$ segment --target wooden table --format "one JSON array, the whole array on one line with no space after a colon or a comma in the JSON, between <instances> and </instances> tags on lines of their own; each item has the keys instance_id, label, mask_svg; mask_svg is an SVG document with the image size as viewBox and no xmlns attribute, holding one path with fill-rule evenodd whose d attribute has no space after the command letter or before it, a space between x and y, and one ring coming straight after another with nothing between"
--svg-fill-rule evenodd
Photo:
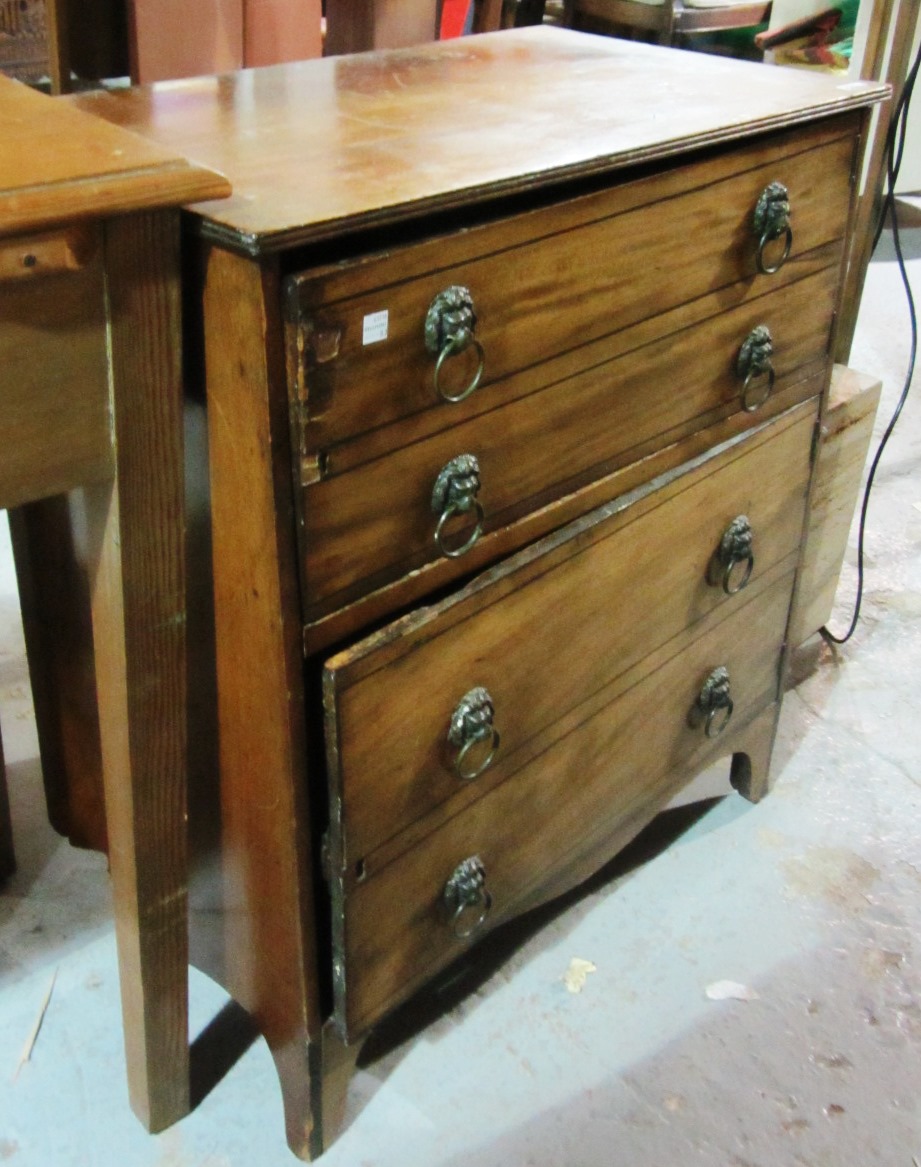
<instances>
[{"instance_id":1,"label":"wooden table","mask_svg":"<svg viewBox=\"0 0 921 1167\"><path fill-rule=\"evenodd\" d=\"M0 76L0 434L0 504L20 520L36 502L69 494L68 505L85 517L85 558L90 579L110 864L114 896L131 1105L150 1130L164 1127L188 1111L186 846L185 607L178 204L230 192L224 177ZM23 581L33 593L62 586L42 562L28 563L21 543ZM0 829L10 844L8 821Z\"/></svg>"}]
</instances>

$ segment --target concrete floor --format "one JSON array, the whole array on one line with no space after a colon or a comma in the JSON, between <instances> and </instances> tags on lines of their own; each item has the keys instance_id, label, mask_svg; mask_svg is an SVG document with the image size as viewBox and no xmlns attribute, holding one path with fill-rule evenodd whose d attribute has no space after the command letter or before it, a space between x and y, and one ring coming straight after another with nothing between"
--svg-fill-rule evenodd
<instances>
[{"instance_id":1,"label":"concrete floor","mask_svg":"<svg viewBox=\"0 0 921 1167\"><path fill-rule=\"evenodd\" d=\"M776 791L756 808L731 794L690 817L675 811L582 895L495 943L492 972L477 985L455 985L424 1029L410 1016L382 1057L357 1073L349 1098L347 1129L323 1160L327 1167L526 1167L666 1167L696 1163L714 1167L921 1167L921 717L917 693L921 674L921 395L910 402L882 469L870 515L865 613L854 640L786 699L775 763ZM46 826L14 585L6 546L0 548L0 712L9 766L19 870L0 895L0 1161L19 1167L117 1164L121 1167L285 1167L294 1162L284 1145L280 1093L266 1047L257 1042L188 1118L159 1137L147 1136L127 1108L116 965L104 860L71 849ZM902 383L907 351L907 319L888 237L872 266L851 365L884 378L886 417ZM194 1030L203 1027L224 1001L217 988L193 971L191 991ZM54 992L31 1059L13 1080L20 1054L55 971ZM596 965L579 994L568 992L561 979L575 956ZM706 989L726 979L748 987L752 1000L711 1000ZM904 239L921 290L921 230ZM846 626L854 579L846 570L836 628Z\"/></svg>"}]
</instances>

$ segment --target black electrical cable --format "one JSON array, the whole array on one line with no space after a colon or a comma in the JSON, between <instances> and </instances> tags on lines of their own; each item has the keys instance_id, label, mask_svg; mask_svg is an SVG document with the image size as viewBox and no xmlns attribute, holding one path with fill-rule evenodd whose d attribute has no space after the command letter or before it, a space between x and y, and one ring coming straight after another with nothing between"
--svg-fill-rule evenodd
<instances>
[{"instance_id":1,"label":"black electrical cable","mask_svg":"<svg viewBox=\"0 0 921 1167\"><path fill-rule=\"evenodd\" d=\"M864 585L864 547L866 520L872 489L880 461L905 405L911 387L916 361L918 333L916 309L902 249L897 215L895 190L904 151L907 122L912 93L921 63L921 47L919 49L890 124L887 147L887 191L882 205L873 245L874 251L878 244L887 216L891 219L894 248L909 310L910 328L910 343L908 367L901 394L872 461L864 491L858 528L857 568L858 576L854 611L847 632L841 637L836 636L825 626L819 630L825 641L840 645L845 643L852 637L860 617Z\"/></svg>"},{"instance_id":2,"label":"black electrical cable","mask_svg":"<svg viewBox=\"0 0 921 1167\"><path fill-rule=\"evenodd\" d=\"M921 45L919 51L908 74L890 124L886 148L887 166L887 189L875 230L872 250L875 250L880 240L890 206L895 200L894 184L891 180L892 174L897 179L901 167L907 131L908 112L921 61ZM898 136L898 146L896 147L896 136Z\"/></svg>"}]
</instances>

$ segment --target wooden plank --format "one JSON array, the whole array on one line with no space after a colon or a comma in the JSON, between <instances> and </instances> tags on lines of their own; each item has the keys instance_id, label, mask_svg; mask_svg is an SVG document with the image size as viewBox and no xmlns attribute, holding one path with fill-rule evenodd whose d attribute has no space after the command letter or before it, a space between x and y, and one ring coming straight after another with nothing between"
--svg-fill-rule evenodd
<instances>
[{"instance_id":1,"label":"wooden plank","mask_svg":"<svg viewBox=\"0 0 921 1167\"><path fill-rule=\"evenodd\" d=\"M684 53L545 27L504 31L432 45L421 59L417 49L279 66L260 74L258 104L248 99L253 77L243 72L215 86L211 81L79 97L79 107L141 132L229 174L236 192L225 204L206 204L197 209L214 235L252 254L364 226L390 224L428 211L468 204L474 199L522 190L536 173L550 183L609 172L859 108L884 96L882 86L835 84L806 70L767 70L751 63L715 57L708 61L708 85L700 85L699 63ZM287 116L291 109L311 111L311 116Z\"/></svg>"},{"instance_id":2,"label":"wooden plank","mask_svg":"<svg viewBox=\"0 0 921 1167\"><path fill-rule=\"evenodd\" d=\"M188 1112L187 939L185 805L186 792L184 555L178 212L119 218L106 226L106 254L111 316L112 402L117 460L115 482L87 490L91 545L93 618L104 779L130 1097L136 1113L150 1130L160 1130Z\"/></svg>"},{"instance_id":3,"label":"wooden plank","mask_svg":"<svg viewBox=\"0 0 921 1167\"><path fill-rule=\"evenodd\" d=\"M318 1042L322 1023L318 983L306 735L320 730L305 724L292 491L287 439L289 430L285 395L272 391L284 378L283 340L276 275L219 249L207 256L204 306L212 508L218 710L226 988L255 1018L272 1051L282 1083L289 1141L298 1154L307 1155L315 1122L306 1070L309 1044Z\"/></svg>"},{"instance_id":4,"label":"wooden plank","mask_svg":"<svg viewBox=\"0 0 921 1167\"><path fill-rule=\"evenodd\" d=\"M92 256L78 269L0 282L0 430L16 438L6 442L0 466L0 501L7 508L38 498L62 492L84 483L109 477L113 468L108 403L108 370L105 327L104 258L98 230L93 232ZM52 254L46 239L36 244L36 271L44 266L37 256L45 256L49 267L61 266L59 253ZM10 240L2 246L9 255ZM27 241L25 255L33 254Z\"/></svg>"},{"instance_id":5,"label":"wooden plank","mask_svg":"<svg viewBox=\"0 0 921 1167\"><path fill-rule=\"evenodd\" d=\"M800 645L827 623L830 617L856 508L882 385L876 378L836 365L833 372L827 407L824 413L802 564L788 638L792 646Z\"/></svg>"}]
</instances>

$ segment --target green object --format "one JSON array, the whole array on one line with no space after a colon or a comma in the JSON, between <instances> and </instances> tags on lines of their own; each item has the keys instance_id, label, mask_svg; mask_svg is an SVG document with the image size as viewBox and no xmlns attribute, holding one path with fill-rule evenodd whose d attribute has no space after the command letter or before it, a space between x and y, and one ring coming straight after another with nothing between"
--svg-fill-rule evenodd
<instances>
[{"instance_id":1,"label":"green object","mask_svg":"<svg viewBox=\"0 0 921 1167\"><path fill-rule=\"evenodd\" d=\"M718 54L751 59L762 59L762 53L754 45L754 36L768 29L768 24L764 23L749 28L702 34L689 38L687 47ZM860 0L843 0L832 6L841 11L841 20L827 41L823 42L835 56L845 62L851 59L853 51L853 41ZM809 45L808 37L797 45ZM805 53L802 62L807 63Z\"/></svg>"},{"instance_id":2,"label":"green object","mask_svg":"<svg viewBox=\"0 0 921 1167\"><path fill-rule=\"evenodd\" d=\"M756 35L767 30L768 24L763 23L747 28L700 34L695 34L686 41L687 47L701 51L745 59L762 59L763 53L754 46L754 39Z\"/></svg>"}]
</instances>

